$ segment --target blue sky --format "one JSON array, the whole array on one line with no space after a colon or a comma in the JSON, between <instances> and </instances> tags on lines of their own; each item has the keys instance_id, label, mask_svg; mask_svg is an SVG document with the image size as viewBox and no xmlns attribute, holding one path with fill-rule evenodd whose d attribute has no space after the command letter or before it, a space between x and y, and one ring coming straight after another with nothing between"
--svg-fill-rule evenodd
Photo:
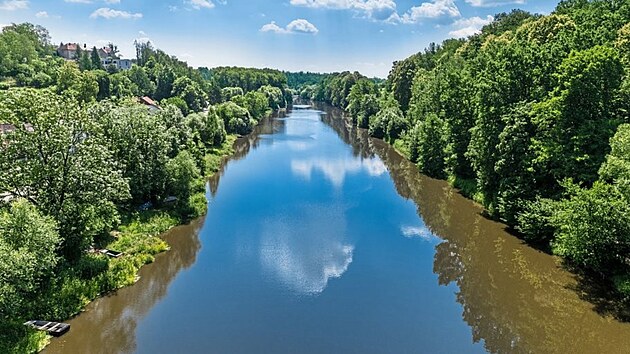
<instances>
[{"instance_id":1,"label":"blue sky","mask_svg":"<svg viewBox=\"0 0 630 354\"><path fill-rule=\"evenodd\" d=\"M146 0L0 0L0 26L12 23L29 22L44 25L50 32L54 42L76 42L99 46L112 42L118 45L124 57L134 56L133 43L134 39L149 40L156 46L194 66L218 66L231 65L253 67L269 67L292 71L305 70L326 72L348 70L357 70L367 75L385 77L393 61L402 59L425 48L431 42L440 42L446 38L470 35L492 19L491 15L517 8L540 13L549 13L556 5L556 1L534 0L168 0L164 1Z\"/></svg>"}]
</instances>

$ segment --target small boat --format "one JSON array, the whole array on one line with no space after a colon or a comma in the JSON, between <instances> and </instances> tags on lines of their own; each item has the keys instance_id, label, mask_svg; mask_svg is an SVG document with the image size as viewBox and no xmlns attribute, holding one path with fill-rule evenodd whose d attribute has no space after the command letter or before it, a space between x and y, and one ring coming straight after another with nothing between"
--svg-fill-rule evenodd
<instances>
[{"instance_id":1,"label":"small boat","mask_svg":"<svg viewBox=\"0 0 630 354\"><path fill-rule=\"evenodd\" d=\"M169 197L165 198L163 202L166 204L171 204L177 202L178 198L174 196L167 196Z\"/></svg>"},{"instance_id":2,"label":"small boat","mask_svg":"<svg viewBox=\"0 0 630 354\"><path fill-rule=\"evenodd\" d=\"M293 105L293 109L299 110L302 109L310 109L313 107L310 105L301 105L295 104L297 105Z\"/></svg>"},{"instance_id":3,"label":"small boat","mask_svg":"<svg viewBox=\"0 0 630 354\"><path fill-rule=\"evenodd\" d=\"M113 258L117 258L121 257L124 253L122 252L111 250L105 249L100 250L100 254L101 253L108 256Z\"/></svg>"},{"instance_id":4,"label":"small boat","mask_svg":"<svg viewBox=\"0 0 630 354\"><path fill-rule=\"evenodd\" d=\"M35 320L29 321L24 323L24 325L30 326L38 330L45 331L49 334L57 337L62 335L69 331L71 325L64 323L54 322L48 321Z\"/></svg>"}]
</instances>

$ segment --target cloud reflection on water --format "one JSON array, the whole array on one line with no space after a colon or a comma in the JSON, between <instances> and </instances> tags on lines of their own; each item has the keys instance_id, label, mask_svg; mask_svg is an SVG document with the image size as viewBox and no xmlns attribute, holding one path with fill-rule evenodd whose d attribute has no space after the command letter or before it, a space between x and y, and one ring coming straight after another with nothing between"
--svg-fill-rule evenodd
<instances>
[{"instance_id":1,"label":"cloud reflection on water","mask_svg":"<svg viewBox=\"0 0 630 354\"><path fill-rule=\"evenodd\" d=\"M402 225L401 228L401 233L407 238L419 238L426 241L431 242L439 239L425 226L414 226Z\"/></svg>"},{"instance_id":2,"label":"cloud reflection on water","mask_svg":"<svg viewBox=\"0 0 630 354\"><path fill-rule=\"evenodd\" d=\"M314 158L309 160L291 160L291 169L294 175L300 176L310 181L313 171L320 171L331 183L334 187L338 188L342 187L347 174L352 174L364 171L371 176L380 176L387 172L387 168L379 158L369 158L359 160L355 158L337 159Z\"/></svg>"},{"instance_id":3,"label":"cloud reflection on water","mask_svg":"<svg viewBox=\"0 0 630 354\"><path fill-rule=\"evenodd\" d=\"M342 209L333 207L328 209L323 206L305 206L289 215L300 215L300 217L290 219L281 217L266 220L262 224L260 258L263 266L275 279L281 281L286 287L301 294L316 295L323 292L332 278L340 278L348 269L353 260L354 245L344 241L346 230L346 225Z\"/></svg>"}]
</instances>

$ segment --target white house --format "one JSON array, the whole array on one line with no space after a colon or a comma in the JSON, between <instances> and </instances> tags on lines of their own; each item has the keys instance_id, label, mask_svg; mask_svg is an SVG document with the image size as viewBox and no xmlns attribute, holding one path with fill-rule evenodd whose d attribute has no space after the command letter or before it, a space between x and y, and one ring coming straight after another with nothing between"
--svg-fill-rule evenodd
<instances>
[{"instance_id":1,"label":"white house","mask_svg":"<svg viewBox=\"0 0 630 354\"><path fill-rule=\"evenodd\" d=\"M129 59L123 59L107 57L108 58L101 59L101 62L104 68L108 68L111 64L119 70L130 70L132 66L132 61Z\"/></svg>"},{"instance_id":2,"label":"white house","mask_svg":"<svg viewBox=\"0 0 630 354\"><path fill-rule=\"evenodd\" d=\"M103 67L106 68L112 65L119 70L127 70L131 69L132 65L132 61L129 59L122 59L118 57L112 52L112 48L106 46L97 50L99 56Z\"/></svg>"}]
</instances>

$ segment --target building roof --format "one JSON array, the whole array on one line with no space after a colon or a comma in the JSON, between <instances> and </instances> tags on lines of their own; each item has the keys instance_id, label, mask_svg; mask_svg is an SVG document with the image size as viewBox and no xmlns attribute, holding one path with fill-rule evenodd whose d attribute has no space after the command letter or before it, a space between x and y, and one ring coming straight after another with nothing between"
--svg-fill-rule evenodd
<instances>
[{"instance_id":1,"label":"building roof","mask_svg":"<svg viewBox=\"0 0 630 354\"><path fill-rule=\"evenodd\" d=\"M79 46L79 44L75 43L65 43L67 44L60 45L58 49L59 50L65 50L72 51L76 51Z\"/></svg>"},{"instance_id":2,"label":"building roof","mask_svg":"<svg viewBox=\"0 0 630 354\"><path fill-rule=\"evenodd\" d=\"M101 58L101 59L105 59L111 56L112 55L112 51L111 48L107 47L103 47L98 49L98 53Z\"/></svg>"},{"instance_id":3,"label":"building roof","mask_svg":"<svg viewBox=\"0 0 630 354\"><path fill-rule=\"evenodd\" d=\"M149 106L153 106L159 108L159 104L149 97L148 96L144 96L142 97L138 97L138 101L141 103Z\"/></svg>"}]
</instances>

